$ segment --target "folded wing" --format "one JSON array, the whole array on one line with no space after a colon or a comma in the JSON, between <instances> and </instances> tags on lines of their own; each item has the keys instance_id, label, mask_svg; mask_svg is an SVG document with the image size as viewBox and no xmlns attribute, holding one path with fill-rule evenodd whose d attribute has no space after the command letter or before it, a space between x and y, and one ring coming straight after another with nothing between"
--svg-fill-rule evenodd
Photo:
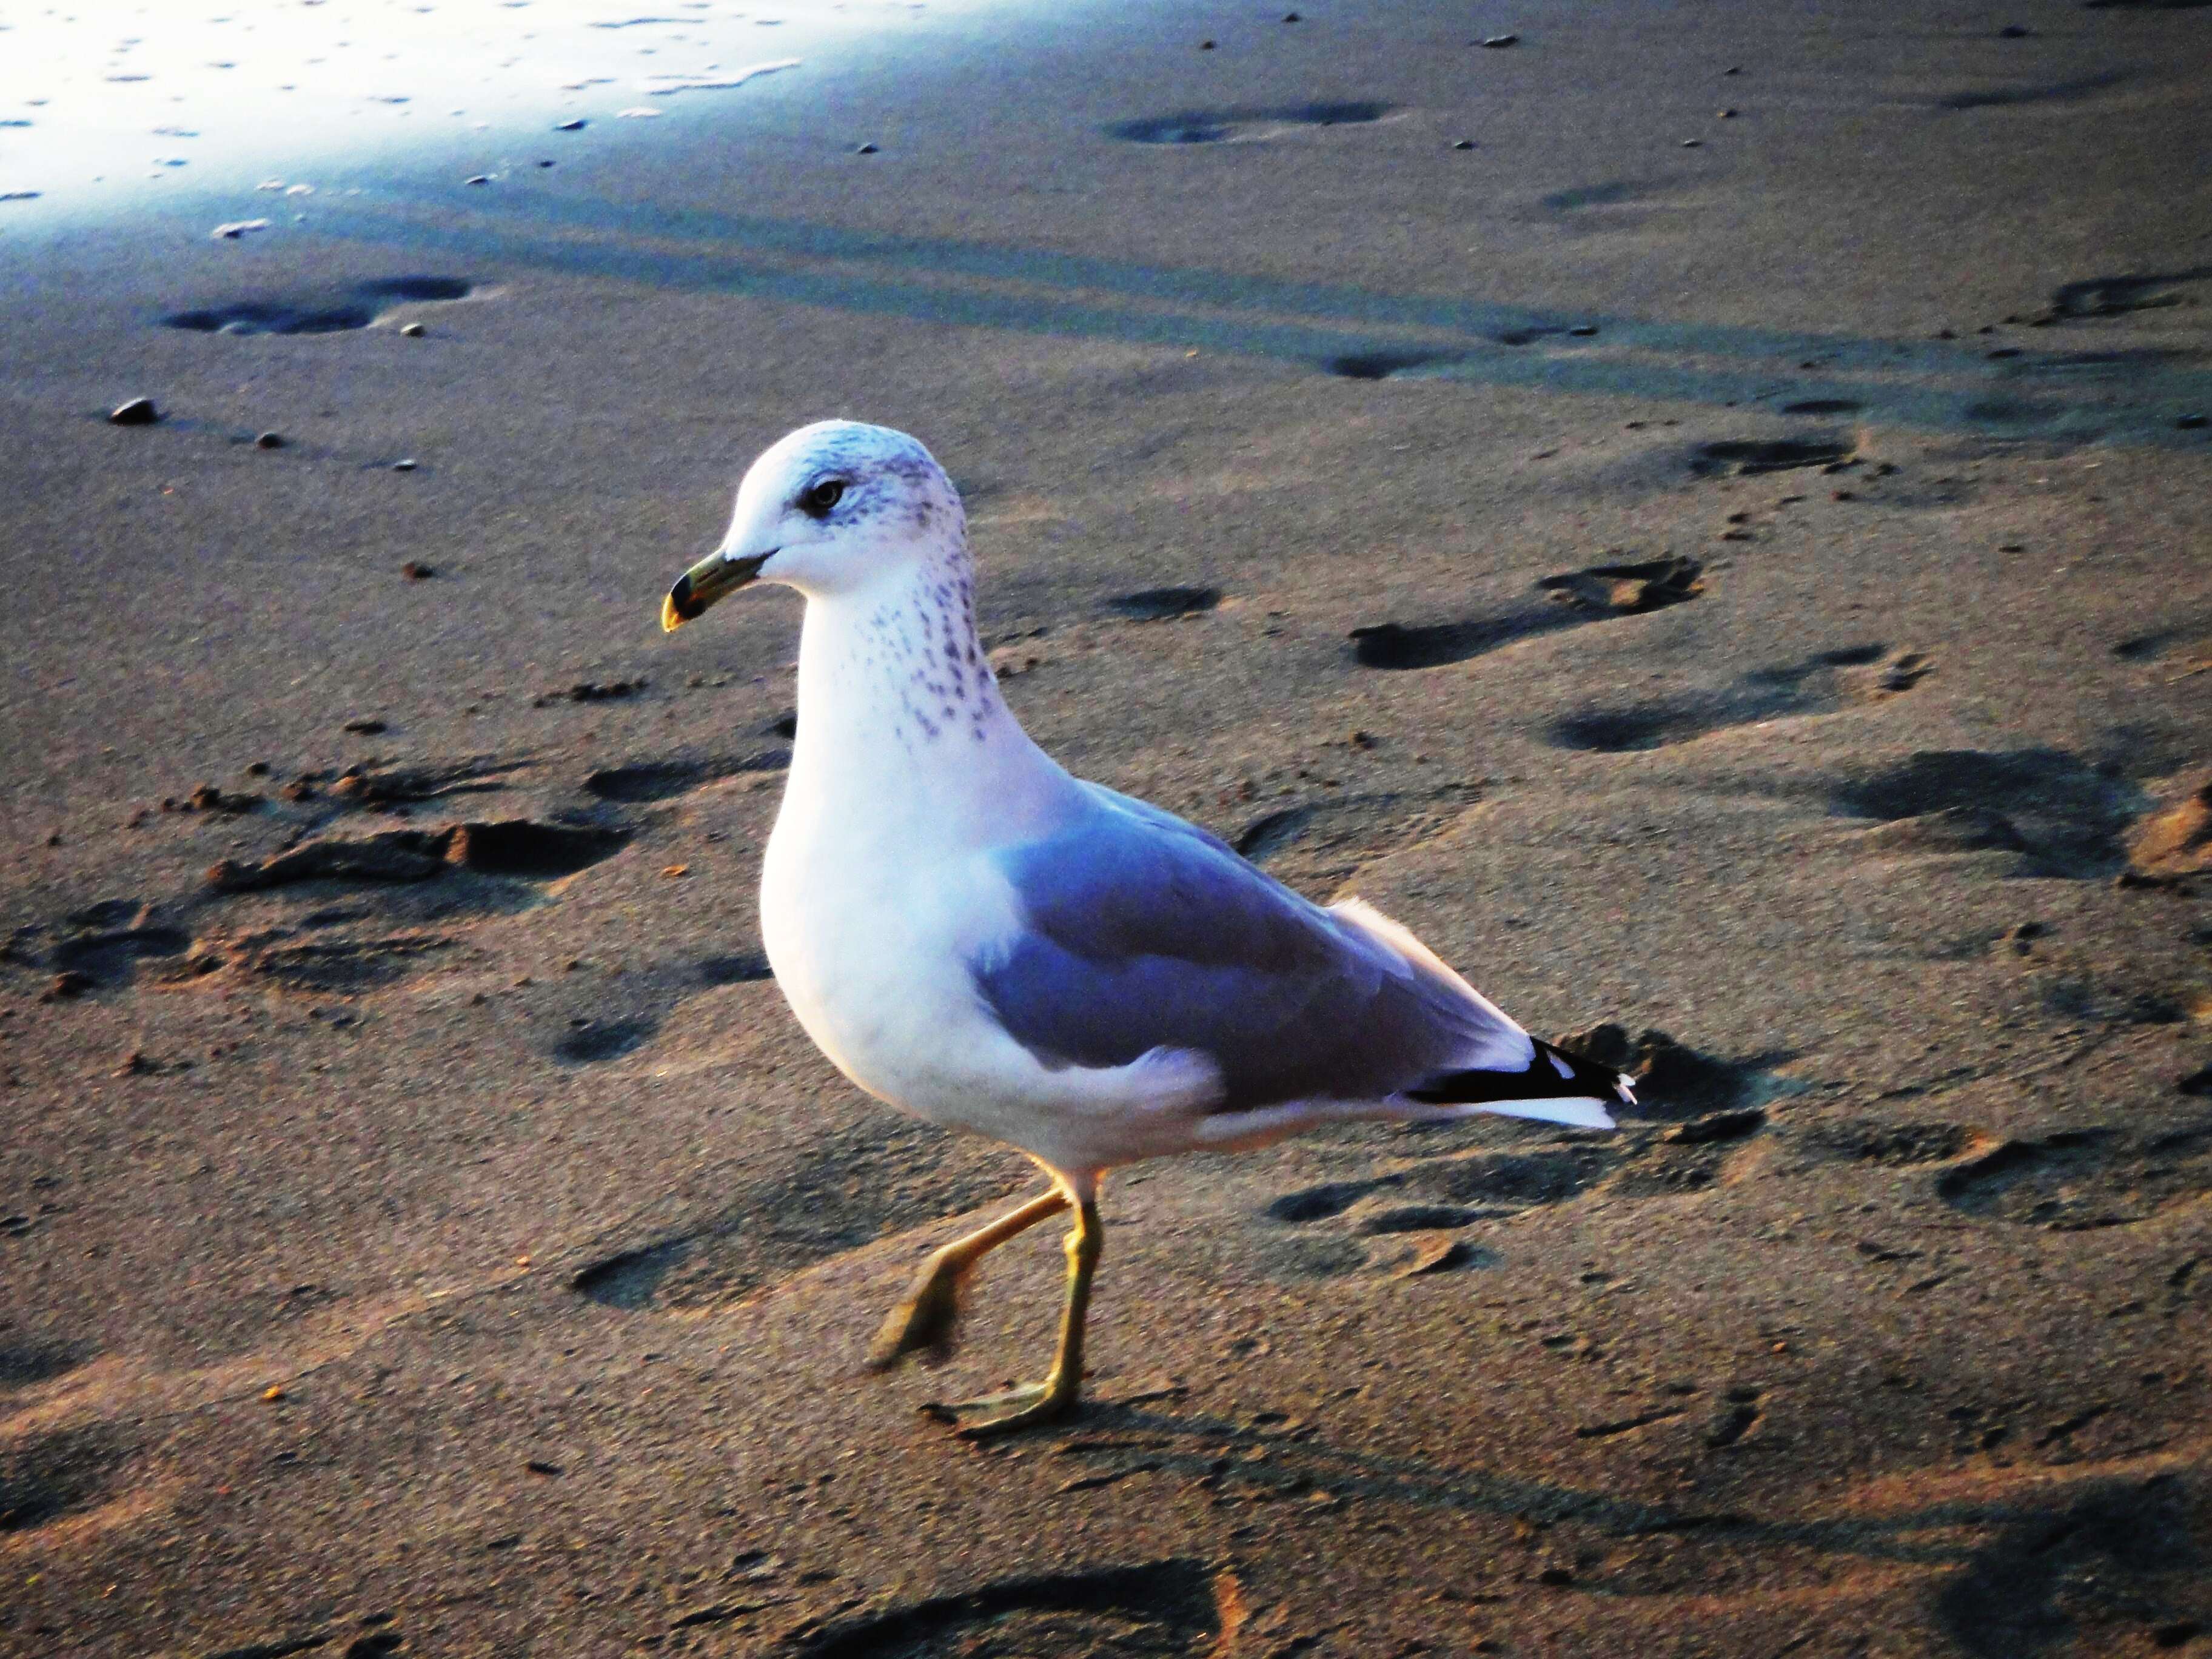
<instances>
[{"instance_id":1,"label":"folded wing","mask_svg":"<svg viewBox=\"0 0 2212 1659\"><path fill-rule=\"evenodd\" d=\"M1012 1036L1048 1065L1121 1066L1158 1048L1199 1051L1219 1066L1225 1090L1217 1110L1242 1111L1298 1100L1383 1101L1480 1071L1525 1074L1534 1094L1564 1092L1527 1034L1394 925L1358 903L1325 910L1284 888L1210 835L1154 808L1089 785L1087 810L1053 836L1004 849L994 856L1018 896L1020 925L969 964L981 1000ZM1446 1092L1468 1098L1465 1081Z\"/></svg>"}]
</instances>

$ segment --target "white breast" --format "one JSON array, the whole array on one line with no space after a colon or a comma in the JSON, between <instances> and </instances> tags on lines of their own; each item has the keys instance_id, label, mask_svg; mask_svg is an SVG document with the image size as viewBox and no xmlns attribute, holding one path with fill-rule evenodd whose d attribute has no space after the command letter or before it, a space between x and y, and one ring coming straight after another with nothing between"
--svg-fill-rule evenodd
<instances>
[{"instance_id":1,"label":"white breast","mask_svg":"<svg viewBox=\"0 0 2212 1659\"><path fill-rule=\"evenodd\" d=\"M970 1124L988 1109L988 1096L1021 1092L1023 1070L1004 1052L1012 1046L976 1002L967 963L988 933L1011 924L1011 893L981 857L932 855L872 825L842 831L793 824L784 811L761 870L761 938L793 1014L837 1068L876 1097L940 1124Z\"/></svg>"}]
</instances>

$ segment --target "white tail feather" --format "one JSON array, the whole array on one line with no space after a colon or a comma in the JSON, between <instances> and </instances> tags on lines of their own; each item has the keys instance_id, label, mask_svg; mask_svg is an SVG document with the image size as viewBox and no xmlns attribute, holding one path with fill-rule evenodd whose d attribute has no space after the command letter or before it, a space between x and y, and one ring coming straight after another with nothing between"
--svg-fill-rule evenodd
<instances>
[{"instance_id":1,"label":"white tail feather","mask_svg":"<svg viewBox=\"0 0 2212 1659\"><path fill-rule=\"evenodd\" d=\"M1479 1112L1541 1121L1574 1127L1595 1129L1613 1129L1618 1126L1605 1105L1594 1097L1565 1097L1515 1102L1486 1102L1455 1110L1470 1113Z\"/></svg>"}]
</instances>

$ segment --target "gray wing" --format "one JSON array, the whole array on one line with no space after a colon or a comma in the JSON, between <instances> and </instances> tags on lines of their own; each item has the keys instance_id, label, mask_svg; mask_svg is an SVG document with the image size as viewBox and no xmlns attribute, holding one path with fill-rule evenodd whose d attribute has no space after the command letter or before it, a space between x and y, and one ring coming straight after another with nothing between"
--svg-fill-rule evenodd
<instances>
[{"instance_id":1,"label":"gray wing","mask_svg":"<svg viewBox=\"0 0 2212 1659\"><path fill-rule=\"evenodd\" d=\"M1012 939L969 964L981 1000L1014 1038L1048 1063L1099 1067L1125 1065L1156 1048L1195 1050L1212 1057L1224 1077L1224 1112L1308 1098L1380 1100L1443 1073L1528 1048L1524 1035L1449 979L1399 954L1366 930L1290 892L1212 836L1168 814L1091 785L1094 809L1054 836L1006 849L995 856L1019 897L1023 922Z\"/></svg>"}]
</instances>

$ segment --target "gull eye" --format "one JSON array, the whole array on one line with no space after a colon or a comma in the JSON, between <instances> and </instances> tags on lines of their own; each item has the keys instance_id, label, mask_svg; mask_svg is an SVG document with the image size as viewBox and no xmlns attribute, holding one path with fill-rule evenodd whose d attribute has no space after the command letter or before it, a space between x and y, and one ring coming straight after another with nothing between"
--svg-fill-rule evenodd
<instances>
[{"instance_id":1,"label":"gull eye","mask_svg":"<svg viewBox=\"0 0 2212 1659\"><path fill-rule=\"evenodd\" d=\"M817 483L802 493L799 503L803 511L816 518L824 518L837 504L845 494L846 483L842 479L830 478Z\"/></svg>"}]
</instances>

